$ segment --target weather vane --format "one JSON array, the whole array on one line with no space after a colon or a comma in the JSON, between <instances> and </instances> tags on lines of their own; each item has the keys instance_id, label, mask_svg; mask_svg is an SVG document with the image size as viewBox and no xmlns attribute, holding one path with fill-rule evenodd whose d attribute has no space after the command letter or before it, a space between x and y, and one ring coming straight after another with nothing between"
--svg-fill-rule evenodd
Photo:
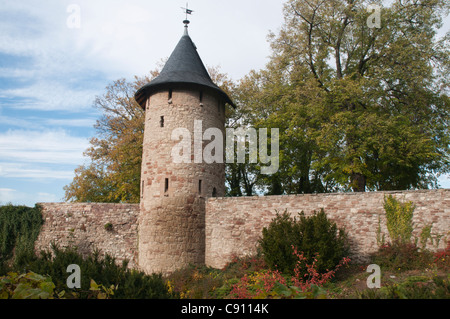
<instances>
[{"instance_id":1,"label":"weather vane","mask_svg":"<svg viewBox=\"0 0 450 319\"><path fill-rule=\"evenodd\" d=\"M192 15L192 14L194 11L188 8L188 4L187 2L185 9L183 6L182 8L185 14L186 14L186 18L183 22L186 26L191 22L188 19L188 15Z\"/></svg>"}]
</instances>

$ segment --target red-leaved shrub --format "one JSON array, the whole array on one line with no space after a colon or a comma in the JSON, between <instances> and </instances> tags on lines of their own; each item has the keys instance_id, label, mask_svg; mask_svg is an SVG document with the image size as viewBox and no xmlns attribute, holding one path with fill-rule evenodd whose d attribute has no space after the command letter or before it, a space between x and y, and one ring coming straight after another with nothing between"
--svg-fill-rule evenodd
<instances>
[{"instance_id":1,"label":"red-leaved shrub","mask_svg":"<svg viewBox=\"0 0 450 319\"><path fill-rule=\"evenodd\" d=\"M278 270L268 270L259 272L255 272L250 275L246 274L240 279L238 283L234 284L230 294L232 298L241 299L264 298L274 297L276 294L273 290L277 283L286 286L290 285L296 287L295 291L307 292L314 286L320 287L331 280L334 276L337 270L344 265L348 264L351 260L345 256L333 270L326 270L326 272L319 272L317 265L317 253L312 263L308 264L303 252L299 252L296 247L292 246L293 255L298 259L294 270L289 282Z\"/></svg>"},{"instance_id":2,"label":"red-leaved shrub","mask_svg":"<svg viewBox=\"0 0 450 319\"><path fill-rule=\"evenodd\" d=\"M439 269L441 269L445 271L449 271L450 269L450 240L449 240L445 249L437 252L434 255L434 262Z\"/></svg>"}]
</instances>

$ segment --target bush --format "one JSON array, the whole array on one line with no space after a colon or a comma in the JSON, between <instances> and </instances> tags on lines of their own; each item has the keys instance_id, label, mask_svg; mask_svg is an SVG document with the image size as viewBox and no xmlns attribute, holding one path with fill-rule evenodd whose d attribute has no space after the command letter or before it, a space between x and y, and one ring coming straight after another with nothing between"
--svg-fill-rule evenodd
<instances>
[{"instance_id":1,"label":"bush","mask_svg":"<svg viewBox=\"0 0 450 319\"><path fill-rule=\"evenodd\" d=\"M403 203L394 198L391 194L385 198L384 203L384 207L386 214L386 222L390 237L393 242L399 242L403 244L408 243L411 241L412 234L413 230L413 222L412 222L415 206L411 201Z\"/></svg>"},{"instance_id":2,"label":"bush","mask_svg":"<svg viewBox=\"0 0 450 319\"><path fill-rule=\"evenodd\" d=\"M225 291L218 290L223 286L224 282L223 273L219 270L204 266L198 265L189 265L174 272L167 278L167 282L172 292L178 297L182 299L208 299L223 298Z\"/></svg>"},{"instance_id":3,"label":"bush","mask_svg":"<svg viewBox=\"0 0 450 319\"><path fill-rule=\"evenodd\" d=\"M450 269L450 240L449 240L445 249L439 251L434 254L434 263L437 265L438 269L441 269L445 271L449 271Z\"/></svg>"},{"instance_id":4,"label":"bush","mask_svg":"<svg viewBox=\"0 0 450 319\"><path fill-rule=\"evenodd\" d=\"M0 274L4 274L8 271L8 267L12 265L16 266L24 262L24 259L34 251L34 244L43 223L42 216L40 209L37 205L33 208L22 206L5 205L0 207Z\"/></svg>"},{"instance_id":5,"label":"bush","mask_svg":"<svg viewBox=\"0 0 450 319\"><path fill-rule=\"evenodd\" d=\"M421 250L415 243L405 243L398 241L386 244L380 247L378 251L372 255L372 262L386 269L397 271L402 271L428 268L433 261L433 254L426 250Z\"/></svg>"},{"instance_id":6,"label":"bush","mask_svg":"<svg viewBox=\"0 0 450 319\"><path fill-rule=\"evenodd\" d=\"M294 272L296 274L289 279L288 276L284 276L277 270L269 270L255 271L245 275L236 283L232 287L230 294L230 298L243 299L280 298L325 298L325 290L322 289L322 286L330 281L334 276L337 270L342 266L347 264L351 259L344 257L334 270L327 271L326 273L319 273L316 268L316 264L317 260L315 258L312 264L305 264L306 258L294 248L293 249L297 260ZM304 274L306 271L306 277Z\"/></svg>"},{"instance_id":7,"label":"bush","mask_svg":"<svg viewBox=\"0 0 450 319\"><path fill-rule=\"evenodd\" d=\"M282 272L287 274L294 275L294 271L297 262L297 258L294 254L293 246L302 253L308 264L312 264L315 258L317 258L316 265L318 272L322 273L335 268L343 258L347 256L349 249L346 235L343 229L338 229L337 225L328 219L323 209L319 212L314 212L313 216L305 217L303 212L299 214L299 218L293 218L285 211L282 215L278 214L268 227L263 229L262 237L259 241L260 248L267 264L272 269L277 269Z\"/></svg>"},{"instance_id":8,"label":"bush","mask_svg":"<svg viewBox=\"0 0 450 319\"><path fill-rule=\"evenodd\" d=\"M73 248L69 248L61 249L53 245L52 252L41 252L40 257L29 257L27 265L20 265L29 271L50 276L55 284L58 291L67 290L67 279L71 274L66 272L68 265L75 264L81 267L81 289L73 289L73 291L78 293L80 298L85 299L92 295L91 289L91 279L103 287L118 286L111 298L130 299L167 299L172 297L163 279L161 274L146 275L145 273L128 269L126 262L119 266L116 262L114 258L107 254L100 258L99 252L95 251L85 259Z\"/></svg>"}]
</instances>

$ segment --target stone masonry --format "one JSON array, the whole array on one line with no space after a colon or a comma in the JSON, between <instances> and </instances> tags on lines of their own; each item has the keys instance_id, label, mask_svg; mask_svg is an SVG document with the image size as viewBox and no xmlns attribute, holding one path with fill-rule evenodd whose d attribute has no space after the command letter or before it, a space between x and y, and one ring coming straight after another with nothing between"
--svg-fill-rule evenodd
<instances>
[{"instance_id":1,"label":"stone masonry","mask_svg":"<svg viewBox=\"0 0 450 319\"><path fill-rule=\"evenodd\" d=\"M40 203L44 221L40 234L37 239L35 245L36 252L39 253L41 250L50 251L52 242L61 248L69 246L75 246L81 254L86 255L90 253L95 249L99 250L101 254L107 253L115 258L118 263L124 260L129 260L129 268L137 268L137 220L139 212L139 204L109 204L87 203ZM106 226L110 223L111 227Z\"/></svg>"},{"instance_id":2,"label":"stone masonry","mask_svg":"<svg viewBox=\"0 0 450 319\"><path fill-rule=\"evenodd\" d=\"M403 201L413 201L416 206L414 213L414 236L418 236L423 226L432 224L432 236L442 235L438 249L444 248L446 243L450 238L450 189L433 190L354 193L317 194L259 197L209 198L205 200L204 229L200 223L182 235L169 231L180 223L186 227L189 217L185 215L176 213L168 220L166 225L155 222L154 227L167 230L165 235L154 238L166 246L171 241L170 236L179 240L172 248L183 255L183 251L191 251L199 244L196 240L206 248L198 262L217 268L222 268L234 257L241 257L254 254L257 242L261 235L262 228L267 227L277 213L287 211L294 216L303 210L307 216L324 207L327 216L347 231L351 242L351 258L356 261L367 262L367 256L378 248L376 239L379 219L381 223L381 230L388 240L383 203L384 196L390 194ZM138 226L139 204L57 203L42 203L44 224L36 243L36 251L49 250L52 241L62 247L72 244L77 246L80 252L87 254L96 248L113 256L120 262L125 259L130 260L129 267L142 270L138 264ZM170 206L171 197L160 200L162 207L184 207L180 203ZM108 231L104 228L107 223L112 223L112 230ZM434 244L429 243L427 248L435 250ZM185 242L181 240L186 237L191 239ZM160 263L164 266L164 258Z\"/></svg>"},{"instance_id":3,"label":"stone masonry","mask_svg":"<svg viewBox=\"0 0 450 319\"><path fill-rule=\"evenodd\" d=\"M432 224L432 234L443 236L440 241L439 248L444 248L450 236L450 189L434 190L403 191L383 192L351 193L316 194L281 196L227 198L210 198L206 204L206 264L211 267L222 268L234 257L241 257L254 254L256 250L256 244L261 235L262 227L267 227L276 214L286 211L295 216L303 210L306 216L323 208L330 219L336 222L339 227L344 227L348 234L351 245L351 258L360 262L367 262L368 255L377 250L377 231L380 220L382 232L389 240L383 204L385 195L391 194L401 201L413 201L416 206L413 219L414 225L414 236L418 237L423 226ZM431 243L426 248L436 249Z\"/></svg>"},{"instance_id":4,"label":"stone masonry","mask_svg":"<svg viewBox=\"0 0 450 319\"><path fill-rule=\"evenodd\" d=\"M152 94L147 103L144 139L144 149L141 178L142 182L139 224L139 265L147 272L169 272L189 264L204 264L205 238L204 234L205 224L205 198L215 195L220 196L225 195L225 165L217 163L205 164L200 153L200 163L195 163L195 134L201 137L197 144L203 149L202 135L209 128L219 128L224 135L225 105L214 95L206 91L173 89ZM188 159L188 163L175 163L172 157L172 152L181 142L186 142L188 147L192 152ZM185 129L190 133L189 140L185 141L186 137L172 136L173 131L179 128ZM201 121L201 126L194 127L195 121Z\"/></svg>"}]
</instances>

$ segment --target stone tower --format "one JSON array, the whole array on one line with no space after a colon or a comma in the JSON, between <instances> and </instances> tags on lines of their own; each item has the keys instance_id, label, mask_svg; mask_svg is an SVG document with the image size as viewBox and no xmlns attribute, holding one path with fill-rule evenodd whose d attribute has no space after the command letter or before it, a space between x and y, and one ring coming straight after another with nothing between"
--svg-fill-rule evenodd
<instances>
[{"instance_id":1,"label":"stone tower","mask_svg":"<svg viewBox=\"0 0 450 319\"><path fill-rule=\"evenodd\" d=\"M225 196L225 164L221 163L206 163L195 150L194 145L200 145L200 149L211 142L203 141L203 133L209 128L218 128L224 135L225 113L225 105L229 104L234 106L227 94L213 83L188 33L188 22L186 19L184 34L158 77L138 90L135 95L136 100L146 111L141 176L141 199L139 221L139 265L146 273L161 272L166 274L189 264L205 264L205 198L213 196ZM174 160L173 153L182 142L190 148L191 152L174 152L185 156L182 162ZM182 138L178 133L177 129L190 133Z\"/></svg>"}]
</instances>

